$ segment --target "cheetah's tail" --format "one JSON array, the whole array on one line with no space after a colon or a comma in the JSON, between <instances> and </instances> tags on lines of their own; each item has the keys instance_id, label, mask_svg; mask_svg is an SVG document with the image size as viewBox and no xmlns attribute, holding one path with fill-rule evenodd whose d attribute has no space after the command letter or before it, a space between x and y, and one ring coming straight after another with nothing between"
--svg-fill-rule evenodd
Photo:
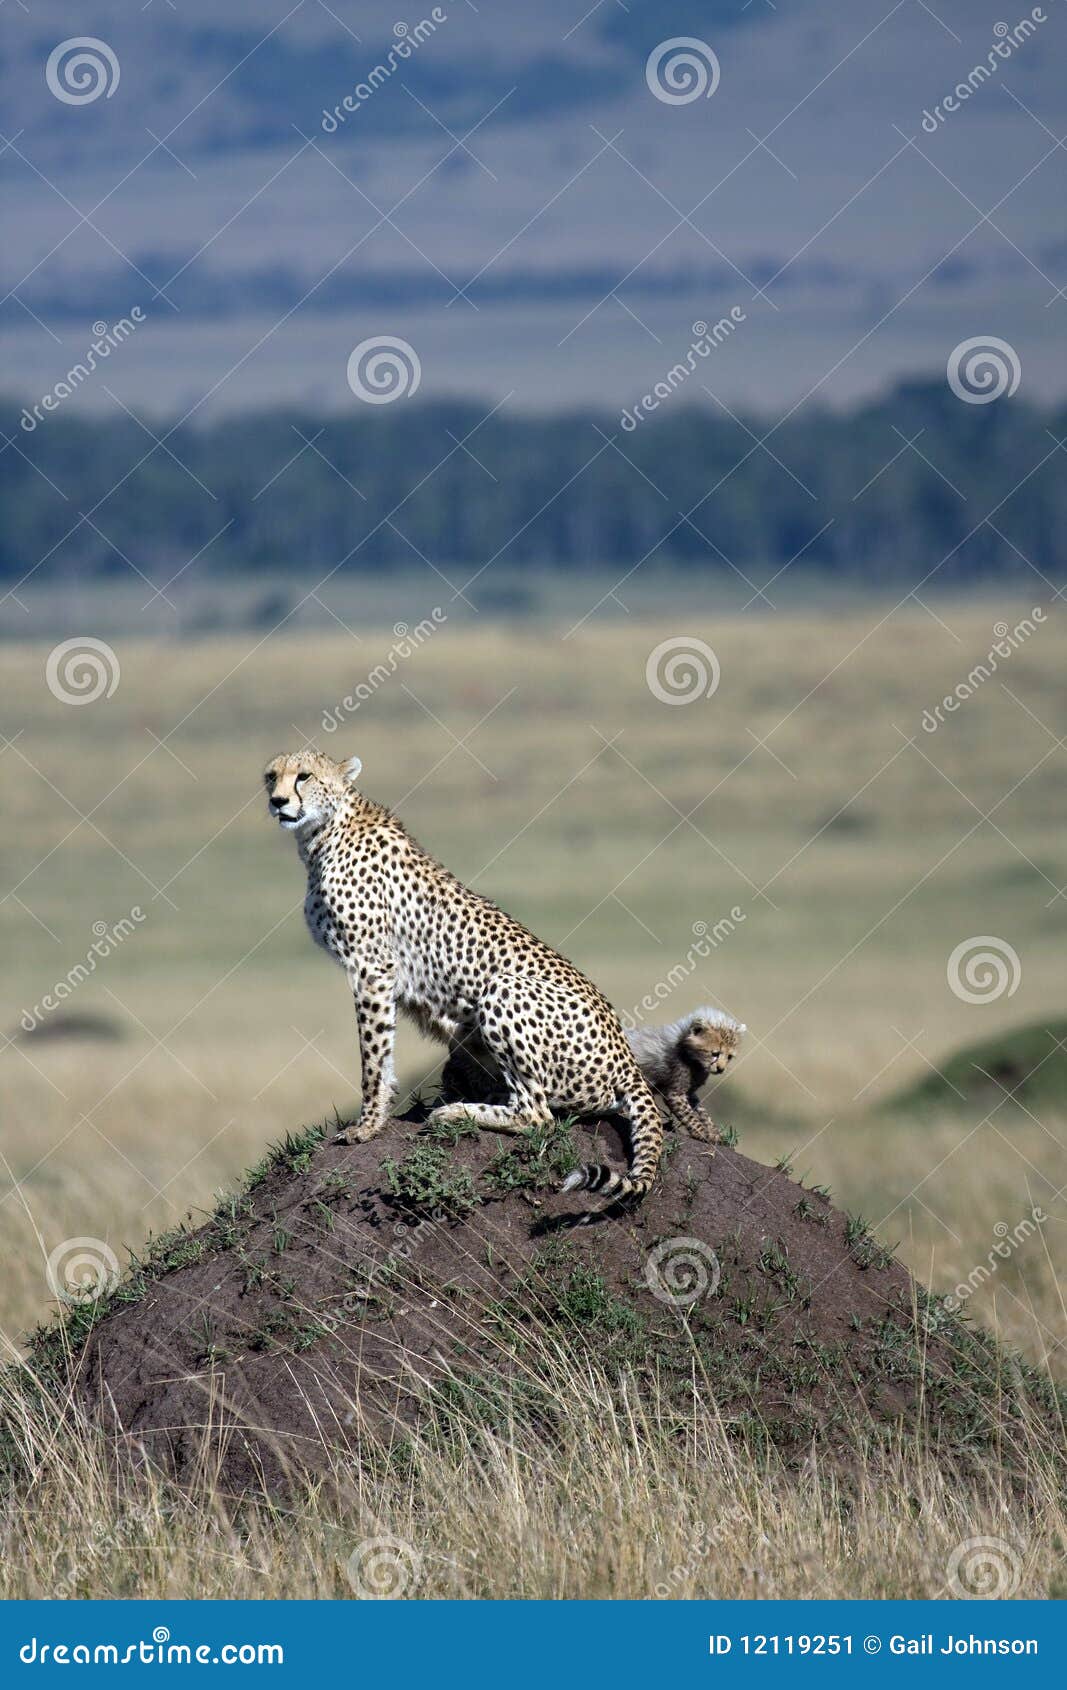
<instances>
[{"instance_id":1,"label":"cheetah's tail","mask_svg":"<svg viewBox=\"0 0 1067 1690\"><path fill-rule=\"evenodd\" d=\"M605 1165L588 1164L579 1167L567 1176L561 1187L562 1192L586 1190L614 1198L633 1195L642 1196L650 1189L651 1179L636 1179L627 1174L620 1174Z\"/></svg>"},{"instance_id":2,"label":"cheetah's tail","mask_svg":"<svg viewBox=\"0 0 1067 1690\"><path fill-rule=\"evenodd\" d=\"M562 1184L562 1191L589 1190L614 1199L628 1196L643 1197L650 1189L656 1176L662 1148L662 1123L653 1093L641 1076L637 1076L632 1090L619 1101L619 1110L631 1121L632 1137L631 1167L626 1174L619 1173L604 1165L588 1164L575 1169Z\"/></svg>"}]
</instances>

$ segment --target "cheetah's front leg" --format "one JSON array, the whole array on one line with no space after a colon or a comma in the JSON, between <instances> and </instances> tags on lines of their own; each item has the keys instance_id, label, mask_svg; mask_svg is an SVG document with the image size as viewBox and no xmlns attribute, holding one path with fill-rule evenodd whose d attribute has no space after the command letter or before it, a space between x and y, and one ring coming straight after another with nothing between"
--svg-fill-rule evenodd
<instances>
[{"instance_id":1,"label":"cheetah's front leg","mask_svg":"<svg viewBox=\"0 0 1067 1690\"><path fill-rule=\"evenodd\" d=\"M396 1021L396 972L381 969L363 971L352 980L361 1054L362 1102L359 1121L335 1135L338 1143L363 1142L379 1133L391 1115L396 1086L394 1060Z\"/></svg>"},{"instance_id":2,"label":"cheetah's front leg","mask_svg":"<svg viewBox=\"0 0 1067 1690\"><path fill-rule=\"evenodd\" d=\"M466 1120L486 1130L519 1135L538 1125L549 1123L553 1118L546 1096L539 1087L523 1083L505 1069L503 1077L506 1090L504 1103L498 1104L468 1101L440 1105L431 1112L428 1121L439 1124L453 1124Z\"/></svg>"},{"instance_id":3,"label":"cheetah's front leg","mask_svg":"<svg viewBox=\"0 0 1067 1690\"><path fill-rule=\"evenodd\" d=\"M673 1093L667 1095L667 1105L680 1126L684 1126L693 1137L712 1146L722 1142L721 1134L710 1116L695 1096L688 1096L683 1093Z\"/></svg>"}]
</instances>

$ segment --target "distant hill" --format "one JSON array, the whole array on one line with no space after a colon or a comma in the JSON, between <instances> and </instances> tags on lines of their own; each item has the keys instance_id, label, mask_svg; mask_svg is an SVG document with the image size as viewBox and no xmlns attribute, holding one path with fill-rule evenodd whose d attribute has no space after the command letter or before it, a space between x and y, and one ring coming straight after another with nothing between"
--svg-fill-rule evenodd
<instances>
[{"instance_id":1,"label":"distant hill","mask_svg":"<svg viewBox=\"0 0 1067 1690\"><path fill-rule=\"evenodd\" d=\"M1067 1109L1067 1019L1061 1018L1018 1026L982 1039L977 1043L952 1052L933 1070L889 1097L884 1107L896 1113L926 1108L956 1108L966 1103L988 1110L1008 1101L1026 1110Z\"/></svg>"}]
</instances>

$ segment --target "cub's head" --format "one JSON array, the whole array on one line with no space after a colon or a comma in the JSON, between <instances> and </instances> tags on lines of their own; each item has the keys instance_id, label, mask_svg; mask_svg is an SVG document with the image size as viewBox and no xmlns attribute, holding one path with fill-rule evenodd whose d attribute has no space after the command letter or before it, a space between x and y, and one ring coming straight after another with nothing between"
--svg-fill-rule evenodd
<instances>
[{"instance_id":1,"label":"cub's head","mask_svg":"<svg viewBox=\"0 0 1067 1690\"><path fill-rule=\"evenodd\" d=\"M338 763L322 753L305 750L298 753L278 755L268 764L263 774L270 811L284 829L314 831L329 822L360 773L361 763L357 756Z\"/></svg>"},{"instance_id":2,"label":"cub's head","mask_svg":"<svg viewBox=\"0 0 1067 1690\"><path fill-rule=\"evenodd\" d=\"M738 1052L746 1027L723 1012L710 1008L701 1008L690 1017L683 1033L681 1042L684 1051L707 1068L709 1073L722 1074Z\"/></svg>"}]
</instances>

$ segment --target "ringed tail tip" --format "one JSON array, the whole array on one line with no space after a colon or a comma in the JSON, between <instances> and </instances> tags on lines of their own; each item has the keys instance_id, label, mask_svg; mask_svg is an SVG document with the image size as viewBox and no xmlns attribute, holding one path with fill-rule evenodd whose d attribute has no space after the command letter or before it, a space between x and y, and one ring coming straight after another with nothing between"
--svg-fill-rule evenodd
<instances>
[{"instance_id":1,"label":"ringed tail tip","mask_svg":"<svg viewBox=\"0 0 1067 1690\"><path fill-rule=\"evenodd\" d=\"M564 1193L585 1189L612 1198L632 1195L643 1196L650 1188L651 1180L618 1173L605 1165L587 1164L574 1169L562 1183L560 1190Z\"/></svg>"}]
</instances>

